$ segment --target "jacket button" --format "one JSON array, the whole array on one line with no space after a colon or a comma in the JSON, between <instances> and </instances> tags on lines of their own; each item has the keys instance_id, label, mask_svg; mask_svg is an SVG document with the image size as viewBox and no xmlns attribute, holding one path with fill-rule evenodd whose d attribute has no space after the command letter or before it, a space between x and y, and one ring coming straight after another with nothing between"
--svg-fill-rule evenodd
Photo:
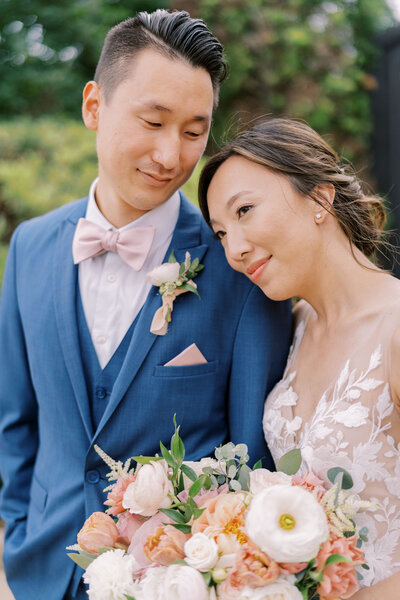
<instances>
[{"instance_id":1,"label":"jacket button","mask_svg":"<svg viewBox=\"0 0 400 600\"><path fill-rule=\"evenodd\" d=\"M97 398L102 399L104 399L106 396L106 392L105 388L101 387L97 387L99 388L96 388L96 392L95 393Z\"/></svg>"},{"instance_id":2,"label":"jacket button","mask_svg":"<svg viewBox=\"0 0 400 600\"><path fill-rule=\"evenodd\" d=\"M86 480L88 483L95 484L99 482L100 480L100 475L98 471L96 470L88 470L86 474Z\"/></svg>"}]
</instances>

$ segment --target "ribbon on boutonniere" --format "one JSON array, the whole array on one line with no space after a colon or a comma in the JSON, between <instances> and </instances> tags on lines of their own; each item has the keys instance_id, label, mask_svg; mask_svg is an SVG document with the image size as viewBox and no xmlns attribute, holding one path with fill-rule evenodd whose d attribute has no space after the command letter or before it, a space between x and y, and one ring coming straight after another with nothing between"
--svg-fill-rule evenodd
<instances>
[{"instance_id":1,"label":"ribbon on boutonniere","mask_svg":"<svg viewBox=\"0 0 400 600\"><path fill-rule=\"evenodd\" d=\"M181 265L177 262L173 251L172 251L167 263L164 263L150 271L147 275L148 280L155 286L158 286L162 299L162 306L155 312L150 329L151 333L158 335L165 335L168 329L168 325L171 321L174 300L180 295L186 292L190 292L194 293L200 298L196 285L193 280L204 267L197 258L191 261L190 253L186 251L185 260Z\"/></svg>"}]
</instances>

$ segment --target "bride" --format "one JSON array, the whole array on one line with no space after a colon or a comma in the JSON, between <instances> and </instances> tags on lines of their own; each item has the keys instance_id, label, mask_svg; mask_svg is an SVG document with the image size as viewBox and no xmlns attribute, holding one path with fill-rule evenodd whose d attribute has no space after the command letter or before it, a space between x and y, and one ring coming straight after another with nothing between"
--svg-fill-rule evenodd
<instances>
[{"instance_id":1,"label":"bride","mask_svg":"<svg viewBox=\"0 0 400 600\"><path fill-rule=\"evenodd\" d=\"M373 501L376 510L359 512L355 518L358 528L368 527L368 541L363 546L369 571L364 570L359 591L353 597L358 600L378 600L398 597L400 582L400 281L371 263L370 257L380 249L380 237L384 219L383 204L379 198L365 196L354 173L341 165L336 154L318 134L305 124L287 119L271 119L259 123L227 145L207 163L200 178L200 204L204 216L221 242L230 265L250 278L272 300L301 297L294 309L295 334L284 376L267 398L263 424L266 438L275 460L294 447L301 448L304 464L323 479L331 466L341 466L351 473L355 491L361 499Z\"/></svg>"}]
</instances>

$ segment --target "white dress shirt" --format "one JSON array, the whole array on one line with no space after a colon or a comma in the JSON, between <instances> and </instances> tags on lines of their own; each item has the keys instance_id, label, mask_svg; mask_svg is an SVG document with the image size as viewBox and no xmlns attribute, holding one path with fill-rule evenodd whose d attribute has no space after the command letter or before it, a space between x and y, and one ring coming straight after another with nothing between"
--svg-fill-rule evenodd
<instances>
[{"instance_id":1,"label":"white dress shirt","mask_svg":"<svg viewBox=\"0 0 400 600\"><path fill-rule=\"evenodd\" d=\"M141 270L136 271L123 261L117 253L110 252L82 261L79 265L79 288L86 320L101 368L104 369L118 347L143 305L151 286L145 275L163 262L178 219L180 207L180 199L178 191L163 204L148 212L138 219L119 229L111 225L99 210L95 198L96 179L90 188L86 219L104 228L121 231L151 225L156 229L151 249Z\"/></svg>"}]
</instances>

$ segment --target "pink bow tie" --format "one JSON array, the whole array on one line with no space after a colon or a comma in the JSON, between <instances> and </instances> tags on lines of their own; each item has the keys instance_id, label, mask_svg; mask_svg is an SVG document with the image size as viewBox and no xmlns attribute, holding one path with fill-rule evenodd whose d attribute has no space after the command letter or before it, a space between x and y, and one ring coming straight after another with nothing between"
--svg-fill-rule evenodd
<instances>
[{"instance_id":1,"label":"pink bow tie","mask_svg":"<svg viewBox=\"0 0 400 600\"><path fill-rule=\"evenodd\" d=\"M98 256L108 251L117 252L127 264L137 271L141 270L151 247L155 232L154 227L150 226L140 227L122 231L106 230L84 218L80 218L74 236L72 249L74 263L77 264L86 259Z\"/></svg>"}]
</instances>

